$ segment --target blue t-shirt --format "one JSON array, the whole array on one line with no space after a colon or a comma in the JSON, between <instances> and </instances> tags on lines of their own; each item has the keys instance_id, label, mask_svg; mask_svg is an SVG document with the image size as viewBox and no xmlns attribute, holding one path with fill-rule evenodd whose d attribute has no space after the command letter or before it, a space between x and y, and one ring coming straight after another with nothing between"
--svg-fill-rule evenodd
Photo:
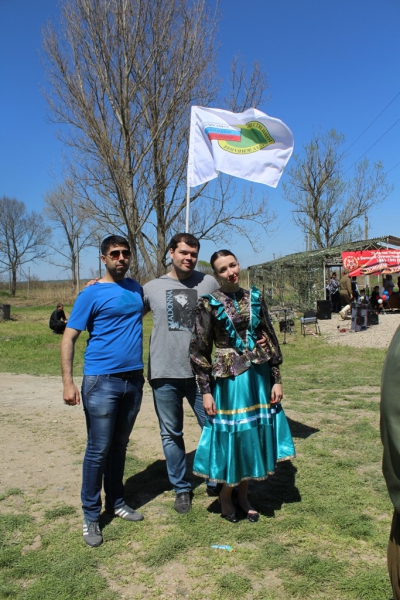
<instances>
[{"instance_id":1,"label":"blue t-shirt","mask_svg":"<svg viewBox=\"0 0 400 600\"><path fill-rule=\"evenodd\" d=\"M100 375L143 369L142 350L143 344L142 325L143 305L142 288L135 280L127 278L117 283L97 283L84 289L77 298L66 327L82 331L87 329L90 334L85 352L84 375Z\"/></svg>"}]
</instances>

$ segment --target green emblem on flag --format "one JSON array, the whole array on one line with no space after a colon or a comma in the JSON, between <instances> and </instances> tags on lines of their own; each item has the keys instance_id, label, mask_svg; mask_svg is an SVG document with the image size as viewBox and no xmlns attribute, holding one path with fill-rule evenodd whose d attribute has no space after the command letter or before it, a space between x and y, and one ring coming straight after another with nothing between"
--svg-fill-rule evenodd
<instances>
[{"instance_id":1,"label":"green emblem on flag","mask_svg":"<svg viewBox=\"0 0 400 600\"><path fill-rule=\"evenodd\" d=\"M218 143L223 150L236 154L248 154L256 152L275 142L266 127L261 123L257 121L251 121L243 125L237 125L240 129L241 137L241 141L233 141L219 140Z\"/></svg>"}]
</instances>

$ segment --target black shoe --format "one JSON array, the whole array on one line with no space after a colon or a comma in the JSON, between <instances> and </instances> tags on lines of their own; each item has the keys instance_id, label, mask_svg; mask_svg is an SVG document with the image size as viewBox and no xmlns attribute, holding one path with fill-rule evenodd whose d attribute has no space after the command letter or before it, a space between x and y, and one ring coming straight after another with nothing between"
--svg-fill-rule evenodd
<instances>
[{"instance_id":1,"label":"black shoe","mask_svg":"<svg viewBox=\"0 0 400 600\"><path fill-rule=\"evenodd\" d=\"M223 514L222 511L222 504L220 494L219 497L219 502L221 506L221 517L229 522L233 523L237 523L239 520L238 516L237 516L236 512L231 513L227 514Z\"/></svg>"},{"instance_id":2,"label":"black shoe","mask_svg":"<svg viewBox=\"0 0 400 600\"><path fill-rule=\"evenodd\" d=\"M176 497L174 505L174 509L180 514L185 514L189 512L191 508L191 493L189 492L181 492L176 495Z\"/></svg>"},{"instance_id":3,"label":"black shoe","mask_svg":"<svg viewBox=\"0 0 400 600\"><path fill-rule=\"evenodd\" d=\"M213 486L211 486L207 484L206 492L209 497L219 497L219 495L222 489L223 485L224 484L218 483L217 485Z\"/></svg>"},{"instance_id":4,"label":"black shoe","mask_svg":"<svg viewBox=\"0 0 400 600\"><path fill-rule=\"evenodd\" d=\"M259 520L259 516L260 516L258 512L247 512L239 505L240 509L243 513L246 519L250 522L256 522Z\"/></svg>"},{"instance_id":5,"label":"black shoe","mask_svg":"<svg viewBox=\"0 0 400 600\"><path fill-rule=\"evenodd\" d=\"M221 513L221 517L229 522L234 523L240 522L239 521L239 519L236 513L236 512L228 514L225 515Z\"/></svg>"}]
</instances>

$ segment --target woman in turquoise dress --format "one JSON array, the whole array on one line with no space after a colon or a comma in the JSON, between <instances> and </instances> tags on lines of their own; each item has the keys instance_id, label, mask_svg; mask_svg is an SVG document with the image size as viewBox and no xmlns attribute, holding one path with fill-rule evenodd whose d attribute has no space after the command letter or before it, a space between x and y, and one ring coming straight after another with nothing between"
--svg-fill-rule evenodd
<instances>
[{"instance_id":1,"label":"woman in turquoise dress","mask_svg":"<svg viewBox=\"0 0 400 600\"><path fill-rule=\"evenodd\" d=\"M282 362L282 354L263 298L259 290L253 287L249 291L239 287L240 266L234 254L228 250L221 250L213 254L210 261L221 287L216 292L199 298L190 348L191 365L203 398L206 420L195 456L193 469L195 474L223 484L220 496L222 517L235 524L239 519L232 498L232 490L236 485L238 489L237 503L249 521L256 522L260 516L252 507L247 496L249 479L264 479L273 473L277 462L295 457L295 450L287 419L281 406L282 390L279 366ZM215 344L215 356L212 360L212 351Z\"/></svg>"}]
</instances>

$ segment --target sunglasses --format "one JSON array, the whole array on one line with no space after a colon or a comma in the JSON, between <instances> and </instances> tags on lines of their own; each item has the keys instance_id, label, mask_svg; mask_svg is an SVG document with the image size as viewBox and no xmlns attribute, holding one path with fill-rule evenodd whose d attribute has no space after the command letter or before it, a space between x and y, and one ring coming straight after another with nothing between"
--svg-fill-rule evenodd
<instances>
[{"instance_id":1,"label":"sunglasses","mask_svg":"<svg viewBox=\"0 0 400 600\"><path fill-rule=\"evenodd\" d=\"M131 254L131 251L126 249L122 250L113 250L109 252L108 256L113 260L119 260L120 255L122 254L123 258L128 259L126 258L130 258Z\"/></svg>"}]
</instances>

